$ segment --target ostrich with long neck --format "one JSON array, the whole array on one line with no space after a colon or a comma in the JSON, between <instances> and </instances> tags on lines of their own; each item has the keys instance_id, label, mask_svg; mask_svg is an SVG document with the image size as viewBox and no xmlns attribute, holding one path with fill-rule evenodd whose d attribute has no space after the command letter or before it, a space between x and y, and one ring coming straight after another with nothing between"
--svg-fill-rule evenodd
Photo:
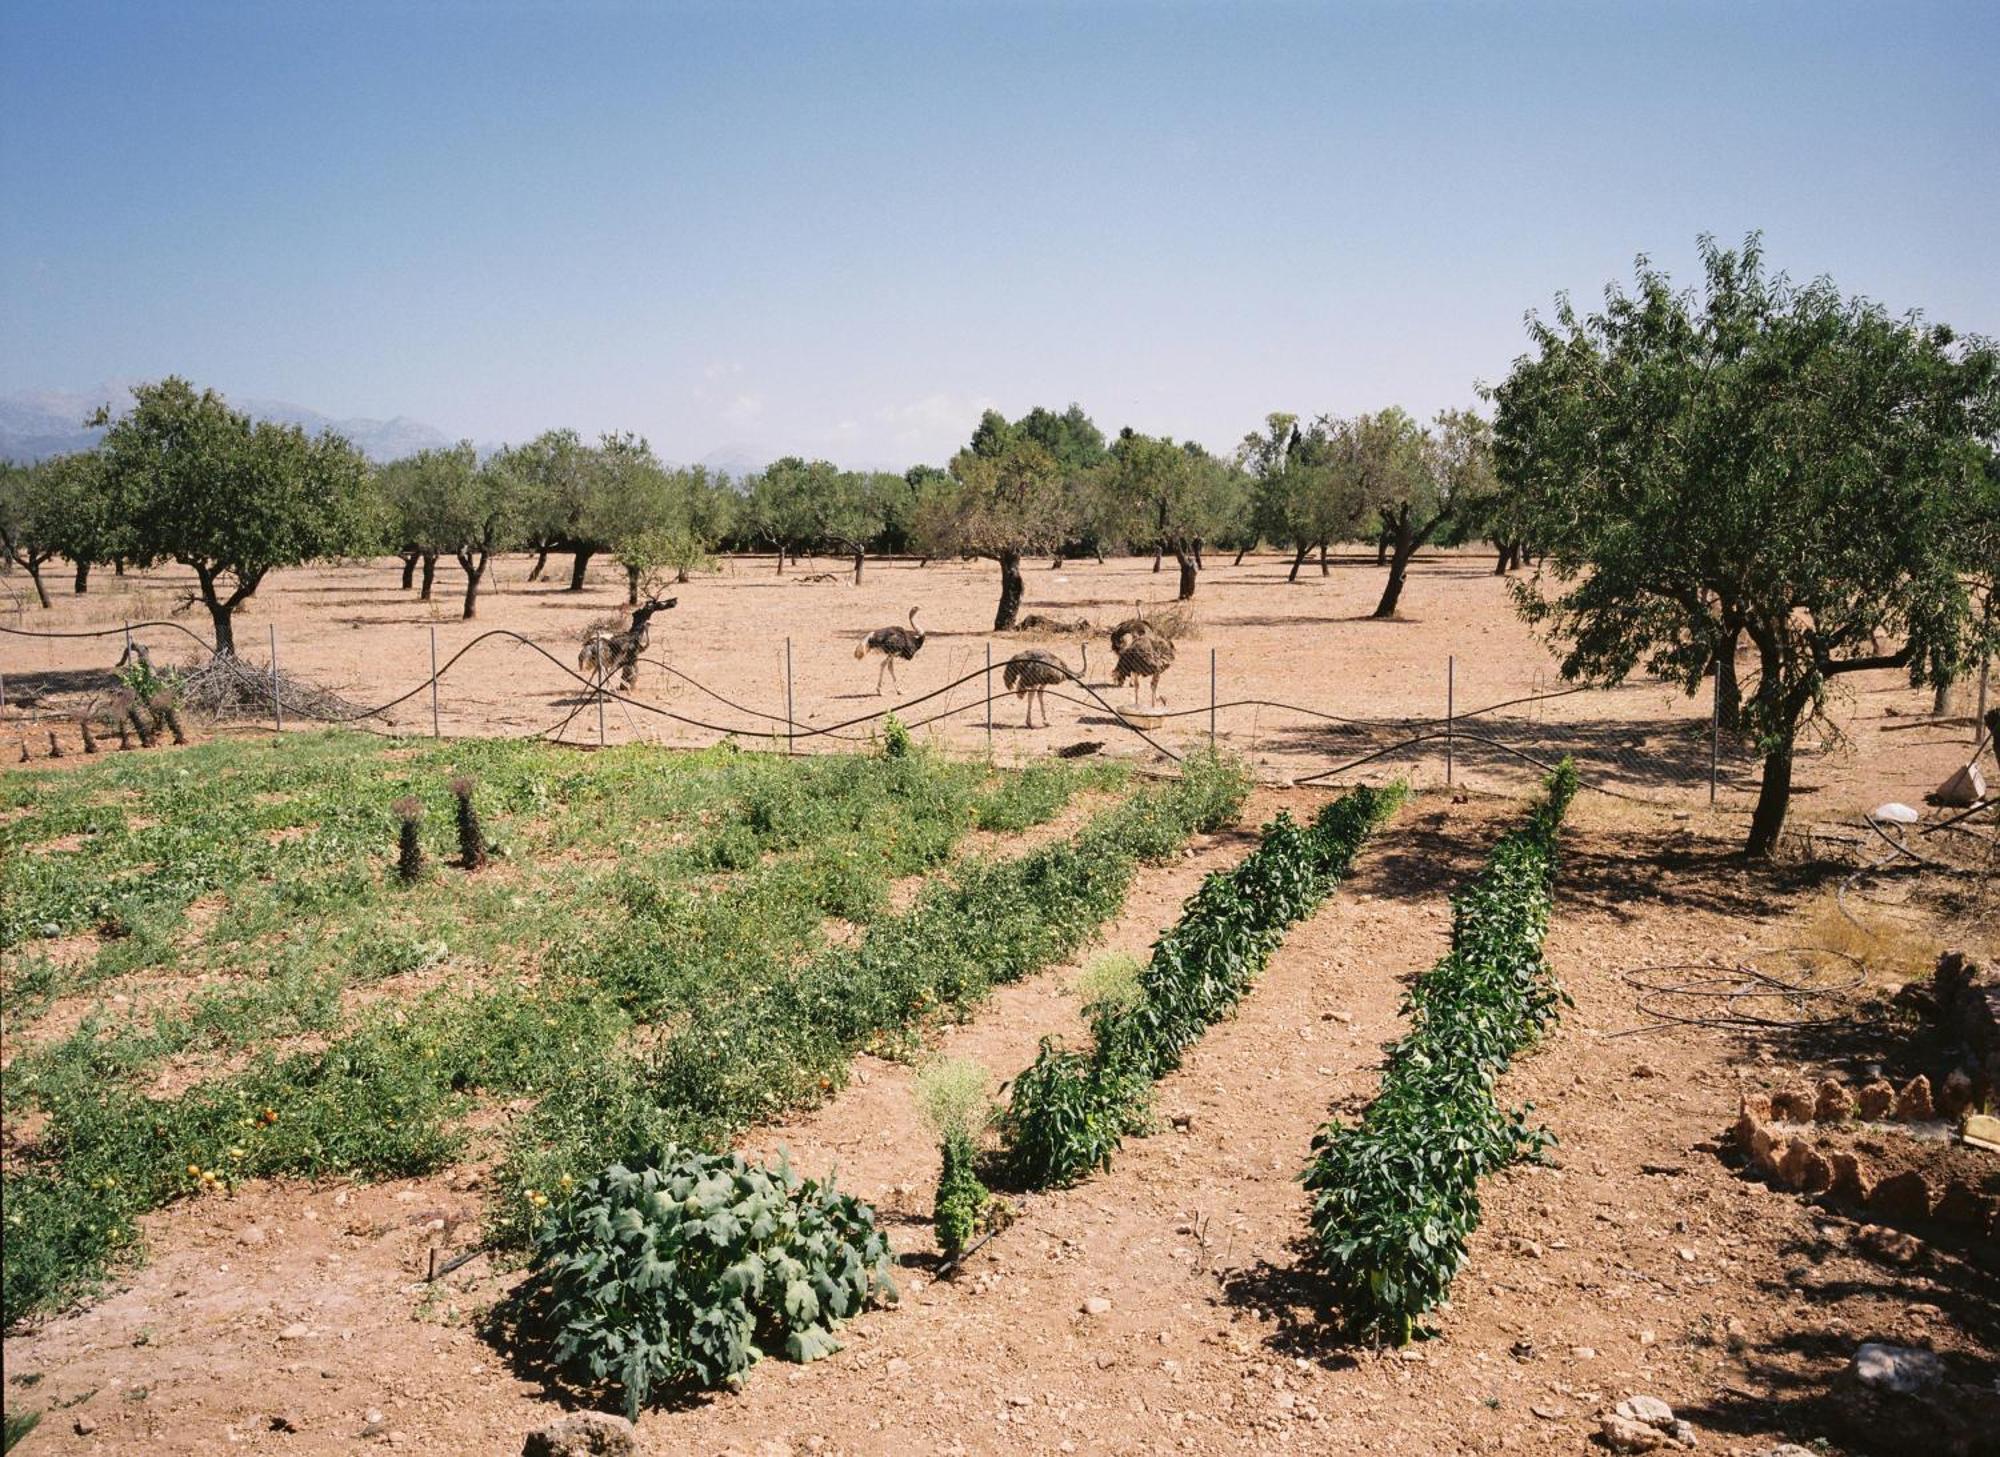
<instances>
[{"instance_id":1,"label":"ostrich with long neck","mask_svg":"<svg viewBox=\"0 0 2000 1457\"><path fill-rule=\"evenodd\" d=\"M650 620L657 612L676 607L677 598L651 600L633 610L628 628L620 632L596 631L587 636L582 646L578 662L579 671L589 673L600 684L607 680L614 669L619 672L623 689L629 690L636 686L638 661L650 640Z\"/></svg>"},{"instance_id":2,"label":"ostrich with long neck","mask_svg":"<svg viewBox=\"0 0 2000 1457\"><path fill-rule=\"evenodd\" d=\"M912 607L908 614L908 627L895 625L874 629L857 647L853 656L860 661L872 650L883 654L874 696L881 696L883 675L887 675L891 684L900 692L895 669L896 660L911 661L922 648L927 636L917 624L918 608Z\"/></svg>"},{"instance_id":3,"label":"ostrich with long neck","mask_svg":"<svg viewBox=\"0 0 2000 1457\"><path fill-rule=\"evenodd\" d=\"M1042 649L1026 649L1011 657L1004 667L1003 682L1006 688L1027 703L1026 728L1033 729L1035 709L1040 705L1044 729L1050 726L1044 695L1047 688L1071 681L1083 682L1088 670L1088 643L1082 645L1082 664L1074 673L1054 654Z\"/></svg>"}]
</instances>

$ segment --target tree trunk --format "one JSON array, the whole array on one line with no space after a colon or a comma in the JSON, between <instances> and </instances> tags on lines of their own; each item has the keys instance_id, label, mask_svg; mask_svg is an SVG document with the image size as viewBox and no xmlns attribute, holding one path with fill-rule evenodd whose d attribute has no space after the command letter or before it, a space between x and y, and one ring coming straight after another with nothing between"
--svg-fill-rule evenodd
<instances>
[{"instance_id":1,"label":"tree trunk","mask_svg":"<svg viewBox=\"0 0 2000 1457\"><path fill-rule=\"evenodd\" d=\"M418 556L415 552L400 553L402 562L401 589L406 591L412 589Z\"/></svg>"},{"instance_id":2,"label":"tree trunk","mask_svg":"<svg viewBox=\"0 0 2000 1457\"><path fill-rule=\"evenodd\" d=\"M1937 717L1943 716L1949 711L1952 682L1948 679L1940 681L1935 687L1931 715Z\"/></svg>"},{"instance_id":3,"label":"tree trunk","mask_svg":"<svg viewBox=\"0 0 2000 1457\"><path fill-rule=\"evenodd\" d=\"M1308 545L1302 544L1297 548L1288 576L1288 582L1295 583L1301 568L1307 558L1310 549Z\"/></svg>"},{"instance_id":4,"label":"tree trunk","mask_svg":"<svg viewBox=\"0 0 2000 1457\"><path fill-rule=\"evenodd\" d=\"M40 563L30 556L25 565L41 607L45 609L51 608L52 604L42 577Z\"/></svg>"},{"instance_id":5,"label":"tree trunk","mask_svg":"<svg viewBox=\"0 0 2000 1457\"><path fill-rule=\"evenodd\" d=\"M114 566L114 575L120 578L124 577L126 573L126 567L125 558L121 555L113 558Z\"/></svg>"},{"instance_id":6,"label":"tree trunk","mask_svg":"<svg viewBox=\"0 0 2000 1457\"><path fill-rule=\"evenodd\" d=\"M862 585L864 560L864 553L858 549L853 552L854 585L858 587Z\"/></svg>"},{"instance_id":7,"label":"tree trunk","mask_svg":"<svg viewBox=\"0 0 2000 1457\"><path fill-rule=\"evenodd\" d=\"M546 568L549 552L548 546L542 545L536 548L537 553L536 560L528 576L527 580L531 582L541 580Z\"/></svg>"},{"instance_id":8,"label":"tree trunk","mask_svg":"<svg viewBox=\"0 0 2000 1457\"><path fill-rule=\"evenodd\" d=\"M476 614L476 601L481 580L487 564L487 554L481 552L476 559L471 553L461 552L457 554L460 564L466 575L466 585L462 611L462 620L472 620Z\"/></svg>"},{"instance_id":9,"label":"tree trunk","mask_svg":"<svg viewBox=\"0 0 2000 1457\"><path fill-rule=\"evenodd\" d=\"M595 554L595 548L577 548L575 552L570 583L567 590L578 593L584 589L586 572L589 561Z\"/></svg>"},{"instance_id":10,"label":"tree trunk","mask_svg":"<svg viewBox=\"0 0 2000 1457\"><path fill-rule=\"evenodd\" d=\"M1503 541L1496 543L1497 559L1495 575L1506 575L1512 572L1519 563L1520 549L1517 543Z\"/></svg>"},{"instance_id":11,"label":"tree trunk","mask_svg":"<svg viewBox=\"0 0 2000 1457\"><path fill-rule=\"evenodd\" d=\"M88 579L92 563L87 559L78 561L75 565L75 571L73 591L74 595L82 595L87 593L88 587Z\"/></svg>"},{"instance_id":12,"label":"tree trunk","mask_svg":"<svg viewBox=\"0 0 2000 1457\"><path fill-rule=\"evenodd\" d=\"M1153 573L1159 573L1162 569L1163 548L1156 546L1155 556L1153 560L1152 569Z\"/></svg>"},{"instance_id":13,"label":"tree trunk","mask_svg":"<svg viewBox=\"0 0 2000 1457\"><path fill-rule=\"evenodd\" d=\"M1203 548L1204 544L1201 538L1196 538L1193 544L1193 555L1197 568L1205 570L1205 561L1203 555Z\"/></svg>"},{"instance_id":14,"label":"tree trunk","mask_svg":"<svg viewBox=\"0 0 2000 1457\"><path fill-rule=\"evenodd\" d=\"M1015 552L1006 552L998 557L1002 578L1002 590L995 621L994 631L1005 631L1013 628L1024 593L1024 581L1020 568L1020 554Z\"/></svg>"},{"instance_id":15,"label":"tree trunk","mask_svg":"<svg viewBox=\"0 0 2000 1457\"><path fill-rule=\"evenodd\" d=\"M1769 858L1775 852L1787 813L1792 786L1793 760L1792 734L1789 728L1782 743L1768 751L1764 757L1762 781L1746 848L1747 854L1755 858Z\"/></svg>"},{"instance_id":16,"label":"tree trunk","mask_svg":"<svg viewBox=\"0 0 2000 1457\"><path fill-rule=\"evenodd\" d=\"M783 545L779 543L776 553L776 574L782 576L784 571L785 557L785 550Z\"/></svg>"},{"instance_id":17,"label":"tree trunk","mask_svg":"<svg viewBox=\"0 0 2000 1457\"><path fill-rule=\"evenodd\" d=\"M1394 617L1404 584L1409 563L1414 555L1416 544L1407 526L1398 529L1389 563L1389 574L1384 591L1372 615L1376 619L1389 619Z\"/></svg>"},{"instance_id":18,"label":"tree trunk","mask_svg":"<svg viewBox=\"0 0 2000 1457\"><path fill-rule=\"evenodd\" d=\"M1177 600L1183 601L1190 600L1195 594L1198 568L1198 559L1184 550L1176 553L1179 570L1179 582Z\"/></svg>"},{"instance_id":19,"label":"tree trunk","mask_svg":"<svg viewBox=\"0 0 2000 1457\"><path fill-rule=\"evenodd\" d=\"M1723 731L1733 733L1739 730L1741 723L1741 696L1736 664L1737 653L1741 632L1740 628L1729 634L1718 655L1716 665L1716 713L1718 724Z\"/></svg>"},{"instance_id":20,"label":"tree trunk","mask_svg":"<svg viewBox=\"0 0 2000 1457\"><path fill-rule=\"evenodd\" d=\"M431 600L438 553L433 551L421 553L422 568L420 600L427 602Z\"/></svg>"},{"instance_id":21,"label":"tree trunk","mask_svg":"<svg viewBox=\"0 0 2000 1457\"><path fill-rule=\"evenodd\" d=\"M1323 541L1318 545L1318 558L1320 570L1323 577L1330 575L1330 571L1328 559L1328 543Z\"/></svg>"},{"instance_id":22,"label":"tree trunk","mask_svg":"<svg viewBox=\"0 0 2000 1457\"><path fill-rule=\"evenodd\" d=\"M1249 547L1247 546L1238 549L1232 565L1237 566L1241 565Z\"/></svg>"},{"instance_id":23,"label":"tree trunk","mask_svg":"<svg viewBox=\"0 0 2000 1457\"><path fill-rule=\"evenodd\" d=\"M1393 535L1388 530L1378 531L1377 544L1377 566L1384 566L1388 564L1388 554Z\"/></svg>"},{"instance_id":24,"label":"tree trunk","mask_svg":"<svg viewBox=\"0 0 2000 1457\"><path fill-rule=\"evenodd\" d=\"M677 584L686 584L690 580L687 567L683 565L677 568L675 580Z\"/></svg>"},{"instance_id":25,"label":"tree trunk","mask_svg":"<svg viewBox=\"0 0 2000 1457\"><path fill-rule=\"evenodd\" d=\"M197 568L197 576L203 602L211 617L216 656L235 656L235 646L233 634L233 612L242 594L228 602L221 600L215 591L214 574Z\"/></svg>"},{"instance_id":26,"label":"tree trunk","mask_svg":"<svg viewBox=\"0 0 2000 1457\"><path fill-rule=\"evenodd\" d=\"M626 605L636 607L639 602L639 588L640 572L639 568L628 564L626 570L628 581L628 593Z\"/></svg>"}]
</instances>

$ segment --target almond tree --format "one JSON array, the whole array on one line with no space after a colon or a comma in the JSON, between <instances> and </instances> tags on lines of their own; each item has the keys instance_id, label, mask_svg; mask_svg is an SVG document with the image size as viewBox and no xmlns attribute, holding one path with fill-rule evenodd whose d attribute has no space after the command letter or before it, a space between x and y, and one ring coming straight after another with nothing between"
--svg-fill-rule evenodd
<instances>
[{"instance_id":1,"label":"almond tree","mask_svg":"<svg viewBox=\"0 0 2000 1457\"><path fill-rule=\"evenodd\" d=\"M1227 526L1235 497L1231 468L1207 454L1198 444L1142 435L1126 428L1111 447L1109 459L1099 472L1099 485L1113 506L1127 541L1145 543L1174 558L1179 568L1178 600L1189 600L1195 593L1203 544Z\"/></svg>"},{"instance_id":2,"label":"almond tree","mask_svg":"<svg viewBox=\"0 0 2000 1457\"><path fill-rule=\"evenodd\" d=\"M1632 292L1611 288L1601 311L1581 316L1564 297L1549 322L1530 321L1533 346L1495 393L1498 474L1544 558L1536 581L1516 587L1523 613L1548 631L1568 678L1613 684L1642 667L1694 693L1739 631L1754 645L1759 673L1742 720L1763 756L1763 775L1746 849L1760 858L1776 850L1788 807L1799 734L1824 719L1830 689L1842 675L1893 668L1932 686L1969 669L1993 648L1994 624L1975 609L1979 536L1964 526L1979 516L1984 461L2000 427L2000 357L1992 343L1842 295L1824 278L1802 286L1764 272L1755 235L1738 251L1701 240L1702 294L1675 292L1668 278L1641 258Z\"/></svg>"},{"instance_id":3,"label":"almond tree","mask_svg":"<svg viewBox=\"0 0 2000 1457\"><path fill-rule=\"evenodd\" d=\"M367 466L347 440L330 431L311 438L296 426L252 421L211 390L198 391L182 378L134 387L132 407L114 420L105 407L88 423L109 426L101 446L110 511L139 565L172 559L194 570L199 599L211 615L218 655L234 655L233 616L273 569L335 556L363 544Z\"/></svg>"}]
</instances>

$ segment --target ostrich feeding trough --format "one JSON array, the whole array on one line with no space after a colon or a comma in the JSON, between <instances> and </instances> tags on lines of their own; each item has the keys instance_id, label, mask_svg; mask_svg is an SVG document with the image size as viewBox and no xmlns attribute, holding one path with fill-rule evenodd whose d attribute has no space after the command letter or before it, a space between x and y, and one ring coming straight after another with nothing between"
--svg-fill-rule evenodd
<instances>
[{"instance_id":1,"label":"ostrich feeding trough","mask_svg":"<svg viewBox=\"0 0 2000 1457\"><path fill-rule=\"evenodd\" d=\"M1164 715L1160 713L1135 710L1128 710L1120 714L1125 722L1134 727L1147 730L1156 730L1162 727L1165 721Z\"/></svg>"}]
</instances>

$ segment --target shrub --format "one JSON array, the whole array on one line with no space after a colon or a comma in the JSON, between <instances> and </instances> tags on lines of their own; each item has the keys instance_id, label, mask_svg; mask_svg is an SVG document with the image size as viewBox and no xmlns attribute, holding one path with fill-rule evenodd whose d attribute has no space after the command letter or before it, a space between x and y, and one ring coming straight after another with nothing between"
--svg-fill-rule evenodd
<instances>
[{"instance_id":1,"label":"shrub","mask_svg":"<svg viewBox=\"0 0 2000 1457\"><path fill-rule=\"evenodd\" d=\"M892 713L885 716L883 724L883 754L885 758L900 759L909 757L914 751L914 745L908 728Z\"/></svg>"},{"instance_id":2,"label":"shrub","mask_svg":"<svg viewBox=\"0 0 2000 1457\"><path fill-rule=\"evenodd\" d=\"M1331 1122L1317 1133L1303 1181L1311 1196L1314 1256L1355 1333L1407 1342L1422 1317L1443 1299L1466 1254L1466 1239L1479 1220L1478 1179L1548 1142L1546 1132L1527 1128L1524 1112L1504 1110L1494 1098L1495 1081L1556 1015L1565 998L1551 979L1540 952L1549 914L1559 826L1578 781L1567 760L1549 778L1547 796L1523 825L1497 844L1480 874L1453 899L1453 943L1447 955L1413 987L1404 1004L1412 1030L1390 1049L1379 1095L1355 1126Z\"/></svg>"},{"instance_id":3,"label":"shrub","mask_svg":"<svg viewBox=\"0 0 2000 1457\"><path fill-rule=\"evenodd\" d=\"M987 1073L978 1063L965 1059L937 1058L918 1068L914 1091L923 1121L940 1143L941 1169L935 1197L933 1222L942 1252L954 1259L971 1243L992 1198L977 1174L978 1140L990 1121L994 1109L986 1090Z\"/></svg>"},{"instance_id":4,"label":"shrub","mask_svg":"<svg viewBox=\"0 0 2000 1457\"><path fill-rule=\"evenodd\" d=\"M754 1362L767 1353L807 1362L838 1349L834 1328L877 1298L894 1299L889 1248L869 1206L824 1184L798 1177L783 1161L774 1169L748 1163L739 1156L708 1155L669 1146L651 1168L614 1165L553 1207L536 1240L534 1276L548 1285L549 1307L557 1324L555 1358L574 1380L619 1386L629 1418L656 1395L737 1384Z\"/></svg>"}]
</instances>

